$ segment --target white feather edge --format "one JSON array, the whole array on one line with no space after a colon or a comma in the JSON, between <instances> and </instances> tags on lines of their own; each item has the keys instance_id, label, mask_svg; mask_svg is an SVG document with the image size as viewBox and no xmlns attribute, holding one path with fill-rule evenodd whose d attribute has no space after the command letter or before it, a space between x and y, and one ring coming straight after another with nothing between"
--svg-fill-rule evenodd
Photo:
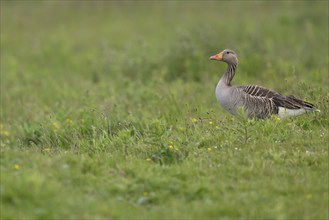
<instances>
[{"instance_id":1,"label":"white feather edge","mask_svg":"<svg viewBox=\"0 0 329 220\"><path fill-rule=\"evenodd\" d=\"M299 109L288 109L283 107L279 107L278 112L278 116L281 118L292 117L300 115L311 111L320 112L320 110L316 109L307 109L303 108Z\"/></svg>"}]
</instances>

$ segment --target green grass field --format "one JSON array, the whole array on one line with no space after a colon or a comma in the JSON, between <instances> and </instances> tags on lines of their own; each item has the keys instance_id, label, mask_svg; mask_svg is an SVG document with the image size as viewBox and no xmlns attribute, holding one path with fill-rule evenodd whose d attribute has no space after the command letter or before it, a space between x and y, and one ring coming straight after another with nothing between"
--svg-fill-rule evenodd
<instances>
[{"instance_id":1,"label":"green grass field","mask_svg":"<svg viewBox=\"0 0 329 220\"><path fill-rule=\"evenodd\" d=\"M175 219L237 218L242 219L328 219L328 144L329 140L328 1L268 1L248 2L148 1L135 2L77 1L1 1L1 208L1 219L99 218L122 219L130 218ZM226 67L225 63L209 61L209 57L226 48L234 49L239 55L239 65L233 84L258 84L288 95L292 94L315 104L322 111L280 121L275 117L265 121L247 120L243 115L235 117L226 112L216 101L214 89Z\"/></svg>"}]
</instances>

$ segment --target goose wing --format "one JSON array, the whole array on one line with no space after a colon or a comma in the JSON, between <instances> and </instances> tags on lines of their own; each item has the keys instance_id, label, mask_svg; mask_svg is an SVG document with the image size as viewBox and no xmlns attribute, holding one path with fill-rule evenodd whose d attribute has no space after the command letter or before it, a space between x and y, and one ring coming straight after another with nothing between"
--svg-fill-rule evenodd
<instances>
[{"instance_id":1,"label":"goose wing","mask_svg":"<svg viewBox=\"0 0 329 220\"><path fill-rule=\"evenodd\" d=\"M239 86L237 87L243 91L243 92L248 94L249 95L257 97L262 97L271 98L277 96L281 96L280 94L272 90L270 90L266 88L256 85L247 85L245 86Z\"/></svg>"},{"instance_id":2,"label":"goose wing","mask_svg":"<svg viewBox=\"0 0 329 220\"><path fill-rule=\"evenodd\" d=\"M277 92L260 86L254 85L247 85L245 86L238 86L238 88L246 94L251 96L254 99L268 99L268 100L273 102L277 107L281 107L289 109L302 109L300 108L313 109L314 105L308 102L299 99L291 95L289 96L284 96Z\"/></svg>"}]
</instances>

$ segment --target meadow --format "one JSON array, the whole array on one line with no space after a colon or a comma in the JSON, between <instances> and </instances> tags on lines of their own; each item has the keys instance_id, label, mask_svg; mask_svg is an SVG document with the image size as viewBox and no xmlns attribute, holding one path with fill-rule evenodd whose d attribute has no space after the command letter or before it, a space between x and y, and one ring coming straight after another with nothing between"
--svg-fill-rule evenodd
<instances>
[{"instance_id":1,"label":"meadow","mask_svg":"<svg viewBox=\"0 0 329 220\"><path fill-rule=\"evenodd\" d=\"M1 180L1 219L231 219L328 219L329 194L328 153L329 132L328 19L328 1L150 1L1 1L1 158L0 162ZM229 114L217 103L214 93L215 87L226 67L225 63L209 61L209 57L226 48L235 49L239 58L239 66L233 84L258 84L286 95L292 94L315 104L322 111L287 119L249 120L242 115L236 117Z\"/></svg>"}]
</instances>

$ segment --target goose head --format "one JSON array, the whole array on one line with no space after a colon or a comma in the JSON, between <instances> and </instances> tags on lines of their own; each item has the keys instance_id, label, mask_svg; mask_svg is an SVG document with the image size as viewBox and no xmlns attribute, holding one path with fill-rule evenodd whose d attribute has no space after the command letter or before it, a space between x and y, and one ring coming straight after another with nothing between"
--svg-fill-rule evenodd
<instances>
[{"instance_id":1,"label":"goose head","mask_svg":"<svg viewBox=\"0 0 329 220\"><path fill-rule=\"evenodd\" d=\"M217 54L210 57L210 60L222 61L227 63L230 64L237 64L238 62L237 55L234 51L229 49L226 49L221 52Z\"/></svg>"}]
</instances>

